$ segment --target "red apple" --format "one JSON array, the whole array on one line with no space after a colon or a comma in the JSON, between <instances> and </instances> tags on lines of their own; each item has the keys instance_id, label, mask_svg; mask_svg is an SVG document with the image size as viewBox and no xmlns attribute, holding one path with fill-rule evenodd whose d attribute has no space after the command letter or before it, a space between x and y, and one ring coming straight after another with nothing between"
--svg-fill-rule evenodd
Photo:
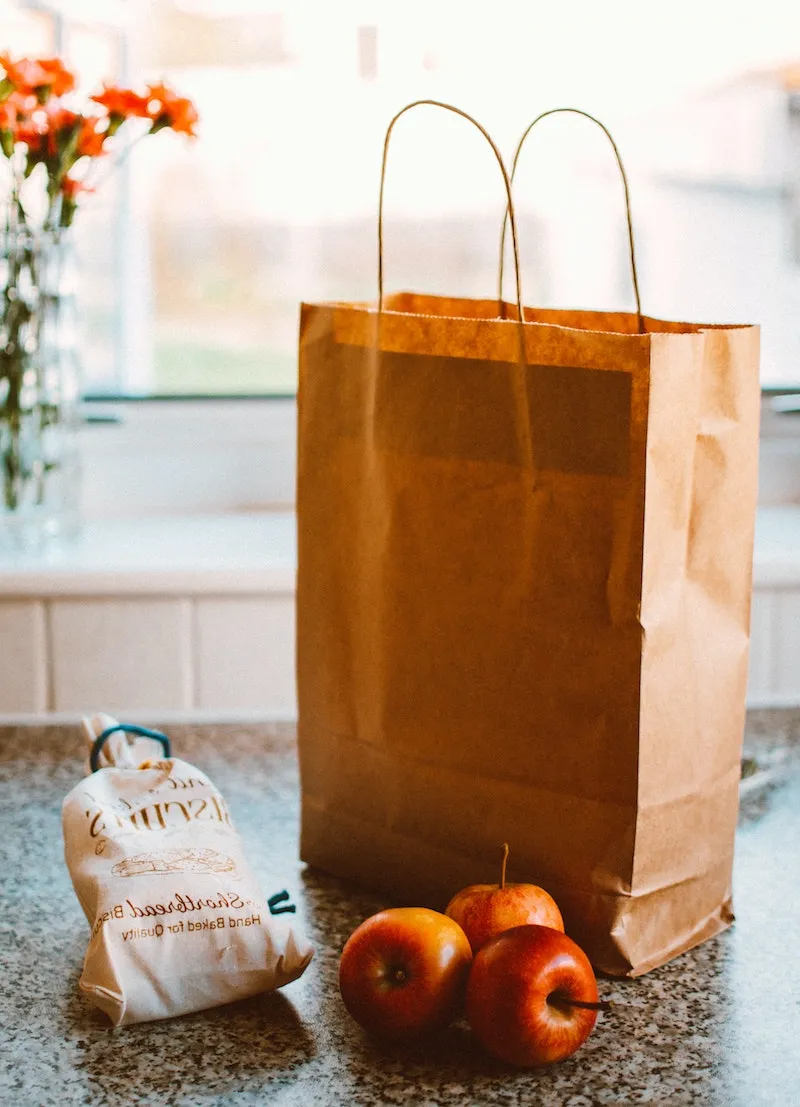
<instances>
[{"instance_id":1,"label":"red apple","mask_svg":"<svg viewBox=\"0 0 800 1107\"><path fill-rule=\"evenodd\" d=\"M511 928L527 924L538 924L563 932L564 926L560 910L551 896L541 886L525 883L507 883L505 878L509 847L504 842L501 866L500 883L496 885L482 884L471 885L456 894L447 906L445 913L459 923L466 934L474 954L492 937Z\"/></svg>"},{"instance_id":2,"label":"red apple","mask_svg":"<svg viewBox=\"0 0 800 1107\"><path fill-rule=\"evenodd\" d=\"M464 989L472 957L469 942L459 925L443 914L426 908L393 908L382 911L368 919L355 930L344 946L339 964L339 983L342 999L349 1013L364 1029L379 1036L396 1039L421 1035L445 1024L456 1014L463 1003Z\"/></svg>"},{"instance_id":3,"label":"red apple","mask_svg":"<svg viewBox=\"0 0 800 1107\"><path fill-rule=\"evenodd\" d=\"M467 984L466 1015L474 1034L486 1049L500 1059L519 1066L539 1066L562 1060L576 1051L586 1040L594 1028L598 1010L608 1010L611 1004L599 1002L595 976L586 954L564 933L539 925L523 925L509 930L491 939L475 956Z\"/></svg>"}]
</instances>

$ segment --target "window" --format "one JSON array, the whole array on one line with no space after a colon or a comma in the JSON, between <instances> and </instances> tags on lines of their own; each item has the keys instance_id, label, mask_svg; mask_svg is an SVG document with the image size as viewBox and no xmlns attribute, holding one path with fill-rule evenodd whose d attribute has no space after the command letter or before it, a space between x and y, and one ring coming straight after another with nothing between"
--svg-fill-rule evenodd
<instances>
[{"instance_id":1,"label":"window","mask_svg":"<svg viewBox=\"0 0 800 1107\"><path fill-rule=\"evenodd\" d=\"M380 150L388 118L406 101L428 97L454 102L477 114L509 155L519 133L536 112L561 103L585 107L609 123L629 166L645 308L652 314L731 322L756 319L764 325L764 385L785 390L800 386L800 255L797 228L800 217L800 72L800 10L772 0L727 16L722 35L714 7L676 0L669 13L629 0L598 6L574 2L548 6L505 0L477 18L451 0L390 5L360 0L187 0L6 2L0 8L5 40L13 51L63 48L88 87L107 77L133 81L164 77L198 102L201 138L190 144L169 135L143 144L86 205L78 220L83 258L87 389L95 395L290 395L295 391L297 304L302 299L373 299L375 292L375 220ZM493 160L465 125L422 111L397 128L387 186L386 266L388 284L482 296L494 294L503 191ZM532 138L520 166L517 194L526 297L529 302L607 308L632 306L619 182L604 138L582 121L550 120Z\"/></svg>"}]
</instances>

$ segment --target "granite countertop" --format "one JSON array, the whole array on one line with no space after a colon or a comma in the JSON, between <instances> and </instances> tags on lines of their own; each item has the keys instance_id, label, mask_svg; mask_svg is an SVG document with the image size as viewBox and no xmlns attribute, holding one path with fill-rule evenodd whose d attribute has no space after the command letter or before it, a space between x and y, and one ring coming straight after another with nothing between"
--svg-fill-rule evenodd
<instances>
[{"instance_id":1,"label":"granite countertop","mask_svg":"<svg viewBox=\"0 0 800 1107\"><path fill-rule=\"evenodd\" d=\"M712 941L636 981L601 980L600 994L617 1002L581 1051L559 1066L525 1072L494 1062L472 1044L466 1025L456 1025L437 1041L414 1047L388 1048L371 1043L345 1013L336 988L338 953L355 925L387 903L374 895L297 864L298 789L293 728L286 726L169 727L175 753L206 771L226 796L264 890L287 886L318 952L306 974L281 992L169 1021L117 1029L79 993L77 985L89 932L63 863L60 818L61 799L83 775L80 739L69 727L0 729L0 949L4 986L0 992L0 1101L17 1107L82 1104L212 1105L269 1103L278 1107L351 1104L486 1105L534 1104L573 1107L615 1104L791 1105L800 1102L800 994L796 980L800 942L800 712L759 712L749 716L746 749L766 770L745 779L736 861L734 927Z\"/></svg>"}]
</instances>

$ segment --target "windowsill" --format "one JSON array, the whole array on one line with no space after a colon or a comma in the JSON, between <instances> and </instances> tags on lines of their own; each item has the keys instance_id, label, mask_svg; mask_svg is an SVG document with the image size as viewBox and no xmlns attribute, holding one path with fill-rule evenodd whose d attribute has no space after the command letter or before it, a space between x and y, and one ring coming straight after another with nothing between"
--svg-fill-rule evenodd
<instances>
[{"instance_id":1,"label":"windowsill","mask_svg":"<svg viewBox=\"0 0 800 1107\"><path fill-rule=\"evenodd\" d=\"M39 553L0 554L0 595L8 596L232 594L294 593L296 566L295 515L291 509L247 513L108 519L88 523L76 542ZM754 587L800 587L800 504L762 507L758 511L754 560Z\"/></svg>"},{"instance_id":2,"label":"windowsill","mask_svg":"<svg viewBox=\"0 0 800 1107\"><path fill-rule=\"evenodd\" d=\"M296 553L294 511L267 511L253 513L108 519L87 523L76 541L35 553L0 553L0 594L7 596L93 596L293 593L295 585Z\"/></svg>"}]
</instances>

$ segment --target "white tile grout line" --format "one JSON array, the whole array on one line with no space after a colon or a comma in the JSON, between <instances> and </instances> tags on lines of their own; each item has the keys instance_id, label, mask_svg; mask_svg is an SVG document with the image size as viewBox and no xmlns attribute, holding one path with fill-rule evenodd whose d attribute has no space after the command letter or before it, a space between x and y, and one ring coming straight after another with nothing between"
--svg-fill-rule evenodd
<instances>
[{"instance_id":1,"label":"white tile grout line","mask_svg":"<svg viewBox=\"0 0 800 1107\"><path fill-rule=\"evenodd\" d=\"M188 647L188 666L186 696L187 710L194 711L198 709L199 663L200 648L198 638L198 622L197 601L196 597L186 597L184 601L186 608Z\"/></svg>"},{"instance_id":2,"label":"white tile grout line","mask_svg":"<svg viewBox=\"0 0 800 1107\"><path fill-rule=\"evenodd\" d=\"M43 610L43 620L44 638L42 660L44 671L46 712L50 715L54 710L56 698L55 691L55 666L52 623L52 601L48 599L40 603Z\"/></svg>"},{"instance_id":3,"label":"white tile grout line","mask_svg":"<svg viewBox=\"0 0 800 1107\"><path fill-rule=\"evenodd\" d=\"M46 711L50 708L50 652L48 642L47 617L46 604L43 599L32 605L31 613L33 621L35 668L33 675L34 697L34 704L35 710Z\"/></svg>"}]
</instances>

